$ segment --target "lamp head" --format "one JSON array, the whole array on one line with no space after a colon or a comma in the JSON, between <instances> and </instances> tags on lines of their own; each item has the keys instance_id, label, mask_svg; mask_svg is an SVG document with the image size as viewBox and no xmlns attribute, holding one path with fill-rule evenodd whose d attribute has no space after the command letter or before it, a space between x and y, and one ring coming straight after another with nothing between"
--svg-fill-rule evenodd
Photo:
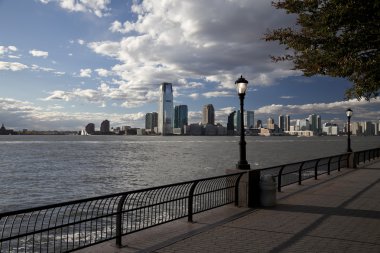
<instances>
[{"instance_id":1,"label":"lamp head","mask_svg":"<svg viewBox=\"0 0 380 253\"><path fill-rule=\"evenodd\" d=\"M353 111L349 108L346 110L346 114L348 118L349 116L349 118L353 115Z\"/></svg>"},{"instance_id":2,"label":"lamp head","mask_svg":"<svg viewBox=\"0 0 380 253\"><path fill-rule=\"evenodd\" d=\"M244 78L242 76L241 74L241 76L237 81L236 79L235 84L237 91L238 94L241 95L245 94L247 89L248 81Z\"/></svg>"}]
</instances>

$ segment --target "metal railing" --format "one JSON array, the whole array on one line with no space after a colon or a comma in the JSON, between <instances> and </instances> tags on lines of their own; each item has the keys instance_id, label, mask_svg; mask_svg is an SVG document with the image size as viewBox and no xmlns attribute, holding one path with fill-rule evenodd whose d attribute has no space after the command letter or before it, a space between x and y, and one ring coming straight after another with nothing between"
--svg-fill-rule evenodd
<instances>
[{"instance_id":1,"label":"metal railing","mask_svg":"<svg viewBox=\"0 0 380 253\"><path fill-rule=\"evenodd\" d=\"M354 153L354 157L355 165L357 166L375 159L380 157L380 148L376 148L374 149L365 150L361 151L358 151Z\"/></svg>"},{"instance_id":2,"label":"metal railing","mask_svg":"<svg viewBox=\"0 0 380 253\"><path fill-rule=\"evenodd\" d=\"M188 216L188 221L192 221L193 214L199 213L207 210L238 201L238 190L239 180L244 173L239 173L179 183L116 194L85 199L0 214L0 252L69 252L112 239L116 239L118 245L121 245L121 236Z\"/></svg>"},{"instance_id":3,"label":"metal railing","mask_svg":"<svg viewBox=\"0 0 380 253\"><path fill-rule=\"evenodd\" d=\"M332 156L309 160L287 164L261 169L261 173L271 174L275 177L277 184L277 189L280 193L282 187L285 186L296 183L301 184L302 181L312 178L317 179L319 175L326 174L330 175L330 171L336 170L340 171L341 168L348 167L350 153L346 153L340 155Z\"/></svg>"},{"instance_id":4,"label":"metal railing","mask_svg":"<svg viewBox=\"0 0 380 253\"><path fill-rule=\"evenodd\" d=\"M332 171L340 169L349 165L350 153L309 160L262 169L196 180L139 190L67 202L5 213L0 213L0 252L69 252L116 238L117 245L122 246L122 236L185 217L191 222L194 214L232 203L239 204L239 189L245 191L248 195L257 190L257 185L249 186L250 189L238 186L242 176L247 173L260 175L265 173L275 175L278 191L284 186L295 183L301 184L303 180L313 178L317 179L319 175L328 174ZM380 157L380 148L354 152L354 164L359 164Z\"/></svg>"}]
</instances>

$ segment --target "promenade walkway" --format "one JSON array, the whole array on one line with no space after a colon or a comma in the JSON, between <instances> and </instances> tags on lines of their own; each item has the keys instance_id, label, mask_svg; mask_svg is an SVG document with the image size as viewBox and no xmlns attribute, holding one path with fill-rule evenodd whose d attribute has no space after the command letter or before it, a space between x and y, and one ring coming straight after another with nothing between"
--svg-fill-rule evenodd
<instances>
[{"instance_id":1,"label":"promenade walkway","mask_svg":"<svg viewBox=\"0 0 380 253\"><path fill-rule=\"evenodd\" d=\"M283 188L283 192L278 194L278 205L273 208L258 209L238 208L231 205L193 216L195 223L189 223L183 219L123 237L123 248L116 248L114 240L85 249L78 252L156 252L162 253L179 252L344 252L380 252L380 161L370 165L356 169L344 169L340 172L335 172L330 176L320 176L318 180L306 180L302 186L294 185Z\"/></svg>"}]
</instances>

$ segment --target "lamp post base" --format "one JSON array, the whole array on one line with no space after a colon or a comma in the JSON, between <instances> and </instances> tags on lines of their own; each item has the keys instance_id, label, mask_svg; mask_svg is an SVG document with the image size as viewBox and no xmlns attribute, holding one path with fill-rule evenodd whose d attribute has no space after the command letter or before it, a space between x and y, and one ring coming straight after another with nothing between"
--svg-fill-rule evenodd
<instances>
[{"instance_id":1,"label":"lamp post base","mask_svg":"<svg viewBox=\"0 0 380 253\"><path fill-rule=\"evenodd\" d=\"M250 170L250 163L249 165L247 161L239 161L236 165L236 169L245 170Z\"/></svg>"}]
</instances>

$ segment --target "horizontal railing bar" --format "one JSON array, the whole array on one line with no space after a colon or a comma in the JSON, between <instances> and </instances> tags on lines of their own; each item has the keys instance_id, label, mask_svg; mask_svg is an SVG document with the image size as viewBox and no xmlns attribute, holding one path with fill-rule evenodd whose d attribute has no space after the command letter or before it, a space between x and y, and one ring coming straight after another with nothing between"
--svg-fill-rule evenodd
<instances>
[{"instance_id":1,"label":"horizontal railing bar","mask_svg":"<svg viewBox=\"0 0 380 253\"><path fill-rule=\"evenodd\" d=\"M158 202L160 203L151 204L143 206L137 207L130 209L126 209L121 212L122 213L132 212L137 211L139 210L148 208L157 206L169 203L181 200L184 200L190 198L187 196L185 197L184 197L177 199L173 199L168 201Z\"/></svg>"}]
</instances>

